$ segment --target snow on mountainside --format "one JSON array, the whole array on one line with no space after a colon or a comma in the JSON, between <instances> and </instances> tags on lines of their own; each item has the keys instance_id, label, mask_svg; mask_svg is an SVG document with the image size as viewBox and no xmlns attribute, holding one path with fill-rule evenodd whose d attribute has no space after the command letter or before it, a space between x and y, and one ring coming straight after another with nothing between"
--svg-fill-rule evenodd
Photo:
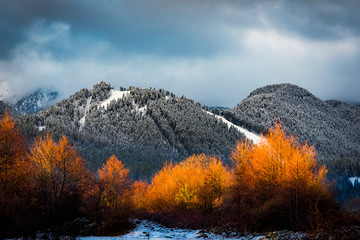
<instances>
[{"instance_id":1,"label":"snow on mountainside","mask_svg":"<svg viewBox=\"0 0 360 240\"><path fill-rule=\"evenodd\" d=\"M116 101L123 98L125 96L129 94L131 92L129 91L118 91L113 89L111 90L110 91L110 97L101 103L100 102L100 106L105 108L106 110L107 108L107 107L111 102L112 101Z\"/></svg>"},{"instance_id":2,"label":"snow on mountainside","mask_svg":"<svg viewBox=\"0 0 360 240\"><path fill-rule=\"evenodd\" d=\"M14 104L15 109L22 114L30 114L38 112L48 107L54 103L58 97L58 93L56 90L52 89L39 89L33 93L28 96L24 97Z\"/></svg>"},{"instance_id":3,"label":"snow on mountainside","mask_svg":"<svg viewBox=\"0 0 360 240\"><path fill-rule=\"evenodd\" d=\"M248 129L255 132L268 131L269 127L273 125L276 120L280 121L288 132L298 136L300 141L306 141L311 144L315 145L318 155L318 159L326 164L343 159L356 162L360 162L360 107L348 104L338 101L323 101L312 94L307 90L291 84L278 84L263 87L255 90L248 97L235 107L229 111L224 112L225 118L240 126L244 126Z\"/></svg>"},{"instance_id":4,"label":"snow on mountainside","mask_svg":"<svg viewBox=\"0 0 360 240\"><path fill-rule=\"evenodd\" d=\"M97 169L113 154L123 161L130 170L131 177L148 178L163 165L164 161L179 161L195 153L203 153L218 156L227 161L232 148L236 145L237 141L245 137L242 133L235 128L229 128L228 124L214 116L204 112L200 104L184 97L178 97L166 90L144 89L132 87L128 89L120 88L120 91L114 90L110 84L103 82L95 85L91 90L83 89L71 96L35 114L23 116L19 121L22 131L30 138L41 134L45 130L51 132L57 137L65 133L75 145L82 156L87 159L90 168Z\"/></svg>"},{"instance_id":5,"label":"snow on mountainside","mask_svg":"<svg viewBox=\"0 0 360 240\"><path fill-rule=\"evenodd\" d=\"M288 132L298 136L300 141L306 141L310 144L314 144L318 154L317 158L328 166L329 173L348 177L360 175L360 107L333 100L323 101L305 89L289 84L280 84L267 86L257 89L233 109L217 109L216 115L205 111L206 107L184 97L178 97L166 90L144 89L132 87L118 91L113 89L110 84L103 82L95 85L91 90L83 89L71 96L33 115L24 116L19 119L20 127L29 138L35 137L45 131L51 131L56 137L65 133L76 146L83 157L87 159L90 167L97 169L110 155L115 154L127 164L135 177L144 176L148 177L166 161L178 161L194 153L203 153L220 156L226 161L230 152L238 140L247 137L255 143L260 141L260 133L266 132L276 120L280 121Z\"/></svg>"},{"instance_id":6,"label":"snow on mountainside","mask_svg":"<svg viewBox=\"0 0 360 240\"><path fill-rule=\"evenodd\" d=\"M261 139L261 137L257 134L249 131L242 127L236 125L232 123L223 117L221 116L216 115L208 111L206 111L206 113L214 116L218 119L219 119L226 124L229 128L233 127L243 134L250 140L255 144L256 144L260 143Z\"/></svg>"},{"instance_id":7,"label":"snow on mountainside","mask_svg":"<svg viewBox=\"0 0 360 240\"><path fill-rule=\"evenodd\" d=\"M91 102L92 98L91 95L88 99L87 97L86 104L84 110L84 112L83 117L79 120L79 124L80 126L79 130L80 132L85 125L86 116L91 106Z\"/></svg>"}]
</instances>

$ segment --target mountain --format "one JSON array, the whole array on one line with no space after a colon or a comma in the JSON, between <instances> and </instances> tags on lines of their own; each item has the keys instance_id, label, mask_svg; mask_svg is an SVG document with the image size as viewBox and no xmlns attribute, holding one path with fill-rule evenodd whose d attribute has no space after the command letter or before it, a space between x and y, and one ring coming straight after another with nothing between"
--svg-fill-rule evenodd
<instances>
[{"instance_id":1,"label":"mountain","mask_svg":"<svg viewBox=\"0 0 360 240\"><path fill-rule=\"evenodd\" d=\"M88 160L88 164L91 169L98 169L110 155L115 154L130 168L133 177L137 178L145 176L147 179L167 161L178 161L194 153L203 153L219 156L228 162L228 156L237 141L245 137L251 139L254 143L258 142L260 133L265 132L277 121L281 122L287 131L297 136L301 142L306 141L317 148L318 160L326 164L332 177L343 176L360 176L360 107L335 100L323 101L301 87L289 84L270 85L255 90L244 100L232 109L215 108L209 113L207 107L184 97L178 97L166 90L144 89L133 87L114 90L109 83L102 82L89 89L83 89L71 96L37 113L18 117L19 125L24 133L31 139L48 131L59 137L62 133L66 134L75 145L82 156Z\"/></svg>"},{"instance_id":2,"label":"mountain","mask_svg":"<svg viewBox=\"0 0 360 240\"><path fill-rule=\"evenodd\" d=\"M91 90L83 89L71 96L35 114L22 116L18 120L23 132L31 138L41 135L46 131L53 133L57 138L63 133L69 137L84 158L88 159L88 164L91 169L96 169L102 166L109 156L114 154L126 164L134 178L149 177L162 166L165 161L178 161L194 153L203 153L219 156L226 160L236 142L244 137L240 130L203 109L200 104L184 97L177 97L168 91L151 89L143 89L132 87L128 89L121 88L117 90L113 89L110 84L103 82L95 85Z\"/></svg>"},{"instance_id":3,"label":"mountain","mask_svg":"<svg viewBox=\"0 0 360 240\"><path fill-rule=\"evenodd\" d=\"M55 101L58 97L58 92L53 89L46 88L42 89L39 89L34 92L31 94L21 99L14 104L14 107L19 113L24 114L30 114L38 112L55 103Z\"/></svg>"},{"instance_id":4,"label":"mountain","mask_svg":"<svg viewBox=\"0 0 360 240\"><path fill-rule=\"evenodd\" d=\"M340 164L345 165L349 164L360 165L360 107L335 100L323 101L315 96L305 89L291 84L278 84L263 87L255 90L244 100L231 110L222 113L226 118L236 124L244 127L258 133L268 131L269 127L273 125L276 120L280 121L288 132L297 136L301 142L306 141L310 144L315 145L318 155L318 159L326 164L330 169L332 174L340 174L339 170ZM355 171L360 175L360 168ZM349 175L354 174L348 172ZM349 167L344 166L344 169Z\"/></svg>"}]
</instances>

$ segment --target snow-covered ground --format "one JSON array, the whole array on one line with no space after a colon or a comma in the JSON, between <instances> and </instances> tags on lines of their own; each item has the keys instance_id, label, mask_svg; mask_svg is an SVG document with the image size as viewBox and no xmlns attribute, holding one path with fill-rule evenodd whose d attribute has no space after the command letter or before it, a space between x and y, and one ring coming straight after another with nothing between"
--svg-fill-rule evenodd
<instances>
[{"instance_id":1,"label":"snow-covered ground","mask_svg":"<svg viewBox=\"0 0 360 240\"><path fill-rule=\"evenodd\" d=\"M218 119L219 119L226 124L230 128L231 126L238 130L238 131L242 133L250 140L255 144L256 144L260 143L261 139L262 138L258 135L247 130L246 129L236 125L232 123L223 117L219 116L208 111L204 111L207 113L214 116Z\"/></svg>"},{"instance_id":2,"label":"snow-covered ground","mask_svg":"<svg viewBox=\"0 0 360 240\"><path fill-rule=\"evenodd\" d=\"M240 239L233 234L234 237L218 235L198 230L183 229L171 228L167 228L159 224L145 220L140 222L134 230L129 233L122 236L114 237L82 237L78 240L126 240L149 239L156 239L160 240L177 239L220 239L224 240L231 239ZM256 237L252 239L257 239ZM239 238L244 239L246 238Z\"/></svg>"},{"instance_id":3,"label":"snow-covered ground","mask_svg":"<svg viewBox=\"0 0 360 240\"><path fill-rule=\"evenodd\" d=\"M37 127L39 131L44 131L42 130L46 129L46 126L39 126Z\"/></svg>"},{"instance_id":4,"label":"snow-covered ground","mask_svg":"<svg viewBox=\"0 0 360 240\"><path fill-rule=\"evenodd\" d=\"M116 100L121 99L125 96L131 93L129 92L131 91L120 91L112 89L111 91L110 89L110 95L111 93L110 97L101 103L100 106L105 108L106 110L108 103L109 105L112 100Z\"/></svg>"}]
</instances>

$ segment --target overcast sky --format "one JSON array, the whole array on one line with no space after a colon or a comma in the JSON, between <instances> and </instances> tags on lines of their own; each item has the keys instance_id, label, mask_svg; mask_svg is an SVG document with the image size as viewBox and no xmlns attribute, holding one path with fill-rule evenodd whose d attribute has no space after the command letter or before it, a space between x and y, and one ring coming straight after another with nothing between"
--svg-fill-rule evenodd
<instances>
[{"instance_id":1,"label":"overcast sky","mask_svg":"<svg viewBox=\"0 0 360 240\"><path fill-rule=\"evenodd\" d=\"M0 0L0 76L4 81L2 88L7 88L7 97L21 97L41 87L53 87L60 91L62 99L83 88L91 88L93 84L104 80L118 88L132 86L146 87L164 88L178 95L184 95L203 104L233 107L258 87L278 83L292 83L305 88L322 99L337 99L352 102L360 102L360 1L304 1L300 0L278 1L212 1L180 0L176 1L162 0L102 0L61 0L57 1L41 0Z\"/></svg>"}]
</instances>

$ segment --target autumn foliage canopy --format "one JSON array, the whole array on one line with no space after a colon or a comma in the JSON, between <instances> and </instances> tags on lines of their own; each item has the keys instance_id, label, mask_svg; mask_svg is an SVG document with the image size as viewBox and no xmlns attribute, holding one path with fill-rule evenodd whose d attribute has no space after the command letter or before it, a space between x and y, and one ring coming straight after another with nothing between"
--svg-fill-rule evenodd
<instances>
[{"instance_id":1,"label":"autumn foliage canopy","mask_svg":"<svg viewBox=\"0 0 360 240\"><path fill-rule=\"evenodd\" d=\"M152 178L152 183L147 189L145 196L146 208L151 211L177 209L186 210L198 208L206 210L210 210L222 203L222 197L225 192L227 184L229 180L229 174L223 165L222 161L215 157L210 157L203 154L198 155L194 155L177 164L168 163Z\"/></svg>"},{"instance_id":2,"label":"autumn foliage canopy","mask_svg":"<svg viewBox=\"0 0 360 240\"><path fill-rule=\"evenodd\" d=\"M261 229L271 228L272 224L284 225L283 227L296 229L301 228L305 228L305 225L312 224L317 225L313 221L315 217L320 218L319 214L328 207L331 197L327 190L327 186L326 177L327 169L316 162L316 153L314 147L307 144L308 143L301 144L297 142L297 138L293 135L287 136L285 131L279 123L276 123L274 127L270 129L269 134L263 136L261 141L257 146L248 141L239 142L230 156L234 165L232 172L233 179L232 192L232 203L237 209L239 218L244 222L250 223L253 227L257 225Z\"/></svg>"},{"instance_id":3,"label":"autumn foliage canopy","mask_svg":"<svg viewBox=\"0 0 360 240\"><path fill-rule=\"evenodd\" d=\"M37 139L27 147L24 138L16 127L15 121L5 113L0 120L0 220L7 223L2 229L18 230L25 226L35 225L56 219L65 221L80 216L85 216L100 225L98 233L116 233L134 213L160 214L168 212L175 212L181 215L191 213L202 214L208 218L213 216L237 226L240 230L251 230L262 231L282 228L301 229L318 227L323 220L330 218L326 215L336 208L334 199L328 190L329 185L326 179L327 169L316 161L316 152L313 146L299 143L295 136L287 134L279 122L265 134L259 144L255 145L247 140L238 142L230 155L231 163L227 167L220 158L203 154L192 155L180 163L166 163L161 170L153 176L150 183L140 180L132 182L129 178L129 171L119 159L113 154L97 172L92 172L86 169L86 161L82 159L65 135L56 140L50 133Z\"/></svg>"}]
</instances>

